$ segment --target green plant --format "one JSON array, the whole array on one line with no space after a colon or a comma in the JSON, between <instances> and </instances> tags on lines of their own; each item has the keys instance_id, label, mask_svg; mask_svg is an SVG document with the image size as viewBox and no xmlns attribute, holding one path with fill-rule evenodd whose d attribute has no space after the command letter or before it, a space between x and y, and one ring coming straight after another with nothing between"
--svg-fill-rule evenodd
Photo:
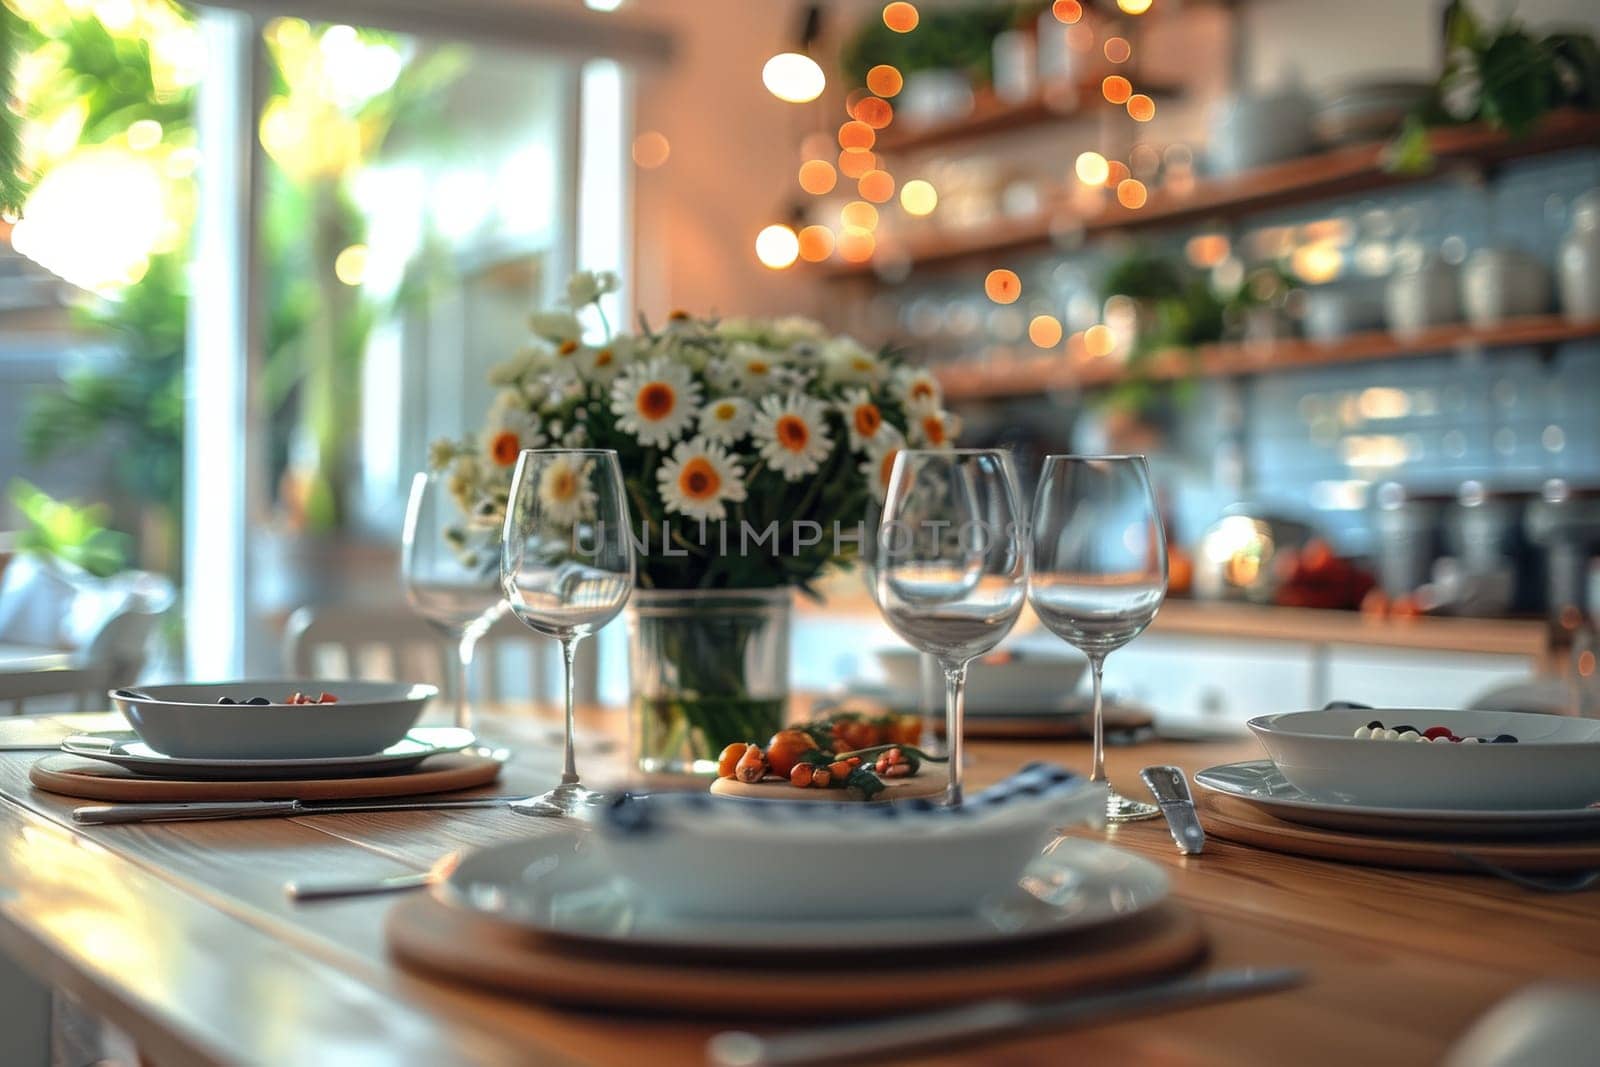
<instances>
[{"instance_id":1,"label":"green plant","mask_svg":"<svg viewBox=\"0 0 1600 1067\"><path fill-rule=\"evenodd\" d=\"M7 494L25 524L18 537L18 548L22 551L69 563L96 577L109 577L119 572L125 564L127 537L103 525L109 510L103 505L78 506L55 499L32 484L21 479L13 479Z\"/></svg>"},{"instance_id":2,"label":"green plant","mask_svg":"<svg viewBox=\"0 0 1600 1067\"><path fill-rule=\"evenodd\" d=\"M923 10L916 31L902 34L887 28L876 9L841 51L841 69L853 85L865 85L867 70L878 64L891 64L904 75L927 70L952 69L967 72L976 84L988 84L992 79L992 44L995 37L1015 24L1020 9L1038 6L993 3L946 9Z\"/></svg>"},{"instance_id":3,"label":"green plant","mask_svg":"<svg viewBox=\"0 0 1600 1067\"><path fill-rule=\"evenodd\" d=\"M1107 407L1137 412L1144 412L1164 404L1168 391L1156 387L1141 374L1159 354L1172 352L1189 353L1197 345L1218 340L1223 336L1226 307L1206 278L1195 273L1180 259L1145 245L1135 245L1109 268L1101 283L1102 299L1122 297L1140 304L1137 335L1126 359L1129 374L1102 395ZM1188 382L1178 384L1179 396L1187 394Z\"/></svg>"},{"instance_id":4,"label":"green plant","mask_svg":"<svg viewBox=\"0 0 1600 1067\"><path fill-rule=\"evenodd\" d=\"M1445 13L1445 64L1432 94L1409 115L1386 156L1389 169L1407 173L1426 172L1434 163L1426 132L1432 126L1478 121L1516 137L1526 135L1549 112L1561 107L1600 108L1600 46L1592 35L1564 31L1538 38L1509 17L1492 31L1484 29L1463 0L1452 0Z\"/></svg>"}]
</instances>

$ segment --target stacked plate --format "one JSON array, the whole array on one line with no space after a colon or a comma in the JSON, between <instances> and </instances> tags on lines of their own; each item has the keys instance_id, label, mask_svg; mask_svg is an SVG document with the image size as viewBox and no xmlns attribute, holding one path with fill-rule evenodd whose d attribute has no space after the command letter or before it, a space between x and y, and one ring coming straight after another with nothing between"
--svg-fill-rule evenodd
<instances>
[{"instance_id":1,"label":"stacked plate","mask_svg":"<svg viewBox=\"0 0 1600 1067\"><path fill-rule=\"evenodd\" d=\"M1271 758L1212 767L1194 776L1201 788L1238 800L1281 820L1332 830L1396 836L1499 839L1600 837L1600 750L1600 721L1516 712L1361 708L1291 713L1256 718L1248 723Z\"/></svg>"}]
</instances>

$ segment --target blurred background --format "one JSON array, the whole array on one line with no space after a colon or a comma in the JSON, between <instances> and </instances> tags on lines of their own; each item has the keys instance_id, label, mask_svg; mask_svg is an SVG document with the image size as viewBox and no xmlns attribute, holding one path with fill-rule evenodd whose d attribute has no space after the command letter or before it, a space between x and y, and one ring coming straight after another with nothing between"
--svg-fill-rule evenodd
<instances>
[{"instance_id":1,"label":"blurred background","mask_svg":"<svg viewBox=\"0 0 1600 1067\"><path fill-rule=\"evenodd\" d=\"M5 0L15 153L32 183L0 231L0 671L60 659L147 678L281 674L286 637L321 613L350 629L406 612L395 577L405 494L431 440L478 426L492 393L485 374L521 344L529 311L556 299L572 269L615 270L624 281L607 314L805 314L936 369L969 443L1012 446L1026 480L1046 452L1148 452L1172 543L1172 596L1149 635L1109 661L1108 688L1171 723L1213 725L1332 699L1444 708L1498 695L1513 705L1590 712L1600 547L1600 11L1587 0L1451 3L1426 0L899 1L505 0L182 4L164 0ZM793 683L817 691L884 675L872 650L892 644L858 578L845 576L798 618ZM620 704L627 690L623 634L603 634L588 697ZM549 671L496 659L479 667L539 696ZM514 625L507 637L537 662L552 655Z\"/></svg>"}]
</instances>

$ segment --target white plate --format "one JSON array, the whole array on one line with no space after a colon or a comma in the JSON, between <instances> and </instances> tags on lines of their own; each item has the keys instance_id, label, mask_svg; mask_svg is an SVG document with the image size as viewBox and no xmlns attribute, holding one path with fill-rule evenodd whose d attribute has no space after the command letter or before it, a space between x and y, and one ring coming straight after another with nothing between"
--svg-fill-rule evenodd
<instances>
[{"instance_id":1,"label":"white plate","mask_svg":"<svg viewBox=\"0 0 1600 1067\"><path fill-rule=\"evenodd\" d=\"M672 915L633 894L609 869L583 830L566 830L467 853L449 876L434 887L435 896L446 903L545 934L591 942L769 954L784 945L848 944L857 948L968 944L1026 939L1097 927L1140 915L1162 902L1169 893L1167 875L1154 863L1097 842L1061 838L1028 866L1015 890L1003 897L980 902L971 913L931 917L856 919L737 918Z\"/></svg>"},{"instance_id":2,"label":"white plate","mask_svg":"<svg viewBox=\"0 0 1600 1067\"><path fill-rule=\"evenodd\" d=\"M1365 708L1295 712L1257 717L1247 723L1285 778L1302 791L1318 799L1384 807L1498 811L1568 809L1600 801L1600 720L1501 711ZM1390 727L1410 725L1422 730L1437 725L1449 726L1458 736L1490 737L1507 733L1519 739L1515 744L1469 744L1378 741L1353 737L1354 731L1374 719Z\"/></svg>"},{"instance_id":3,"label":"white plate","mask_svg":"<svg viewBox=\"0 0 1600 1067\"><path fill-rule=\"evenodd\" d=\"M476 743L471 731L450 727L413 728L403 739L383 751L363 756L298 759L191 759L169 756L154 750L131 732L121 731L74 736L61 743L63 753L109 762L150 777L183 779L236 780L314 779L377 775L407 770L432 755L457 751Z\"/></svg>"},{"instance_id":4,"label":"white plate","mask_svg":"<svg viewBox=\"0 0 1600 1067\"><path fill-rule=\"evenodd\" d=\"M970 664L964 698L967 715L1013 714L1020 710L1044 711L1065 708L1072 699L1087 668L1087 658L1069 651L1043 652L1026 649L1016 649L975 660ZM879 650L876 658L885 679L884 689L893 696L893 703L917 706L923 691L921 653L905 648L893 647ZM937 688L942 692L942 678Z\"/></svg>"},{"instance_id":5,"label":"white plate","mask_svg":"<svg viewBox=\"0 0 1600 1067\"><path fill-rule=\"evenodd\" d=\"M1314 799L1292 785L1270 761L1262 760L1219 765L1196 773L1195 783L1205 789L1245 801L1274 816L1292 822L1336 830L1404 836L1522 838L1600 836L1600 808L1493 811L1377 807Z\"/></svg>"}]
</instances>

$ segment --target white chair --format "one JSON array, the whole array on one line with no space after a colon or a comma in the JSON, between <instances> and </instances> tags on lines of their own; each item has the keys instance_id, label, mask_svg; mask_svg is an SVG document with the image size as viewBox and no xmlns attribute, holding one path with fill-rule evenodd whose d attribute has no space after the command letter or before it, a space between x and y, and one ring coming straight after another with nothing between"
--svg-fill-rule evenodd
<instances>
[{"instance_id":1,"label":"white chair","mask_svg":"<svg viewBox=\"0 0 1600 1067\"><path fill-rule=\"evenodd\" d=\"M403 605L337 604L301 607L292 614L286 628L283 650L284 667L296 678L402 679L436 683L447 697L453 697L455 650L441 634ZM470 684L478 702L495 703L505 700L546 700L559 698L559 668L556 642L537 636L509 613L496 622L477 645ZM580 644L574 681L577 703L593 703L597 697L598 663L593 640ZM508 675L520 682L509 686L503 684Z\"/></svg>"},{"instance_id":2,"label":"white chair","mask_svg":"<svg viewBox=\"0 0 1600 1067\"><path fill-rule=\"evenodd\" d=\"M107 674L100 667L0 672L0 714L19 715L30 712L49 712L103 710L107 705Z\"/></svg>"}]
</instances>

